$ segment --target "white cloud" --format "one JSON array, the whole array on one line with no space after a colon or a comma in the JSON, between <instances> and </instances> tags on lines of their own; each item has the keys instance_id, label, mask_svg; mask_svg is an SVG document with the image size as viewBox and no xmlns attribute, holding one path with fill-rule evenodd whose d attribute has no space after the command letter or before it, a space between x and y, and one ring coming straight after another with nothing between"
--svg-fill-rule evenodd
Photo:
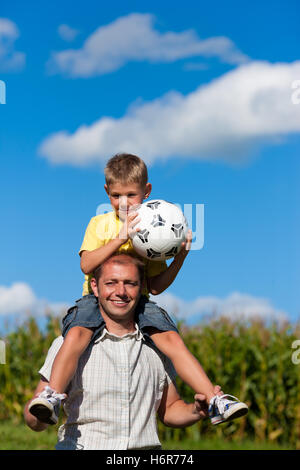
<instances>
[{"instance_id":1,"label":"white cloud","mask_svg":"<svg viewBox=\"0 0 300 470\"><path fill-rule=\"evenodd\" d=\"M29 310L36 304L37 300L34 293L30 287L30 286L25 283L21 282L17 282L8 287L0 286L0 314L21 313Z\"/></svg>"},{"instance_id":2,"label":"white cloud","mask_svg":"<svg viewBox=\"0 0 300 470\"><path fill-rule=\"evenodd\" d=\"M66 41L71 42L76 38L79 33L79 31L73 28L66 24L60 24L58 28L58 33L61 38Z\"/></svg>"},{"instance_id":3,"label":"white cloud","mask_svg":"<svg viewBox=\"0 0 300 470\"><path fill-rule=\"evenodd\" d=\"M69 306L65 303L53 303L46 300L38 298L32 289L27 283L21 282L16 282L9 286L0 286L0 316L9 315L10 314L22 316L31 315L42 315L48 312L51 312L55 315L61 315Z\"/></svg>"},{"instance_id":4,"label":"white cloud","mask_svg":"<svg viewBox=\"0 0 300 470\"><path fill-rule=\"evenodd\" d=\"M209 296L198 297L191 301L186 301L171 293L163 293L157 296L151 296L151 300L154 300L158 305L162 307L174 318L187 321L192 323L199 321L201 317L213 314L215 316L225 316L233 320L241 318L248 319L255 318L259 318L263 320L272 320L283 321L287 319L287 314L275 308L268 299L255 297L237 292L234 292L224 298ZM30 316L34 316L38 317L50 313L56 316L62 316L70 306L67 303L59 302L54 303L37 297L33 290L27 283L21 282L16 282L9 286L0 286L0 317L7 318L11 315L20 319Z\"/></svg>"},{"instance_id":5,"label":"white cloud","mask_svg":"<svg viewBox=\"0 0 300 470\"><path fill-rule=\"evenodd\" d=\"M153 28L154 16L150 14L131 13L127 16L119 18L107 25L100 27L88 37L80 49L70 49L53 53L48 65L50 72L59 72L74 77L87 77L105 74L117 70L129 61L171 62L184 58L201 56L206 57L218 57L221 61L231 64L239 64L248 60L247 56L240 52L231 40L226 37L214 37L203 40L199 39L195 31L191 30L184 31L180 33L172 32L161 33Z\"/></svg>"},{"instance_id":6,"label":"white cloud","mask_svg":"<svg viewBox=\"0 0 300 470\"><path fill-rule=\"evenodd\" d=\"M285 321L288 315L283 311L277 310L268 299L255 297L250 295L237 292L234 292L224 298L212 297L199 297L190 302L185 301L170 293L165 293L150 298L163 308L174 318L184 320L198 320L202 317L212 315L215 317L226 317L233 320L242 319L250 320L256 318L267 320Z\"/></svg>"},{"instance_id":7,"label":"white cloud","mask_svg":"<svg viewBox=\"0 0 300 470\"><path fill-rule=\"evenodd\" d=\"M148 103L140 103L130 106L126 114L121 118L103 117L90 125L83 124L72 134L66 131L61 131L48 136L41 144L38 150L39 154L56 164L87 165L91 163L106 161L109 155L123 151L139 154L148 164L158 159L178 157L186 157L201 160L222 160L232 163L238 163L245 160L254 145L269 143L278 143L286 135L300 132L300 107L291 103L292 91L291 85L295 78L300 77L300 61L292 63L282 63L254 62L241 66L206 84L201 86L193 92L185 96L177 92L171 92Z\"/></svg>"},{"instance_id":8,"label":"white cloud","mask_svg":"<svg viewBox=\"0 0 300 470\"><path fill-rule=\"evenodd\" d=\"M21 70L25 64L25 54L21 52L15 50L15 42L19 36L19 32L18 28L16 24L10 20L6 18L0 18L0 72L13 72Z\"/></svg>"}]
</instances>

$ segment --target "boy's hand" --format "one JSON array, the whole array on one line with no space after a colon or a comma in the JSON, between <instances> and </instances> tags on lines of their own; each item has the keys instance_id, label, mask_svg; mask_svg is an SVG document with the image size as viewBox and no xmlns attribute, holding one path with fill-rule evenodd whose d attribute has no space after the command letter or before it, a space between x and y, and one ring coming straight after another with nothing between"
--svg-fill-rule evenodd
<instances>
[{"instance_id":1,"label":"boy's hand","mask_svg":"<svg viewBox=\"0 0 300 470\"><path fill-rule=\"evenodd\" d=\"M134 207L132 207L125 216L124 220L123 221L123 225L119 233L118 238L124 239L124 243L131 237L133 236L135 232L139 231L140 229L135 226L142 220L138 217L138 213L135 211Z\"/></svg>"},{"instance_id":2,"label":"boy's hand","mask_svg":"<svg viewBox=\"0 0 300 470\"><path fill-rule=\"evenodd\" d=\"M186 239L183 243L182 241L182 247L178 254L175 257L175 259L180 260L184 260L191 248L192 240L193 236L192 235L192 231L190 228L187 232Z\"/></svg>"}]
</instances>

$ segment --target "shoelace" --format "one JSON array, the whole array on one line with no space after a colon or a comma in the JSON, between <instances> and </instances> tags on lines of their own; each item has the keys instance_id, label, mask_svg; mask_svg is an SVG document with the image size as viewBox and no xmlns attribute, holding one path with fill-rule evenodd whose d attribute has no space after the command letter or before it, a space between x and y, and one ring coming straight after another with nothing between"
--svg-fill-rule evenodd
<instances>
[{"instance_id":1,"label":"shoelace","mask_svg":"<svg viewBox=\"0 0 300 470\"><path fill-rule=\"evenodd\" d=\"M233 400L229 400L225 398L228 397L230 397L234 399L237 403L238 401L239 400L235 397L231 395L226 394L220 396L218 395L214 397L214 401L213 402L214 406L216 406L221 414L223 414L224 413L226 409L226 405L229 403L233 403Z\"/></svg>"},{"instance_id":2,"label":"shoelace","mask_svg":"<svg viewBox=\"0 0 300 470\"><path fill-rule=\"evenodd\" d=\"M60 400L61 401L66 398L67 395L63 393L64 394L60 394L58 393L50 387L48 386L46 386L42 392L41 391L40 397L50 399Z\"/></svg>"}]
</instances>

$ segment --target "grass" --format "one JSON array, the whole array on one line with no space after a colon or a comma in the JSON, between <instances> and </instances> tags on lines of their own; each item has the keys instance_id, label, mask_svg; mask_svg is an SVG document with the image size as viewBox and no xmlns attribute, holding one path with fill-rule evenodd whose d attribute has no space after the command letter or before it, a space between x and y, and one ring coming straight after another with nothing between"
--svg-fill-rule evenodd
<instances>
[{"instance_id":1,"label":"grass","mask_svg":"<svg viewBox=\"0 0 300 470\"><path fill-rule=\"evenodd\" d=\"M57 439L57 428L48 428L47 430L38 433L31 430L24 424L18 424L8 421L0 422L0 450L53 450Z\"/></svg>"},{"instance_id":2,"label":"grass","mask_svg":"<svg viewBox=\"0 0 300 470\"><path fill-rule=\"evenodd\" d=\"M257 443L254 441L249 440L235 441L227 441L223 439L217 438L207 439L209 438L203 438L197 442L187 439L181 442L167 442L163 443L163 449L166 450L269 450L293 450L292 447L287 446L279 446L278 444L270 442L261 442Z\"/></svg>"},{"instance_id":3,"label":"grass","mask_svg":"<svg viewBox=\"0 0 300 470\"><path fill-rule=\"evenodd\" d=\"M18 424L8 421L0 422L0 450L54 450L57 438L57 426L49 428L45 431L38 433L32 431L24 424ZM217 438L211 439L204 438L197 442L188 440L183 440L179 442L175 442L171 441L162 443L164 450L289 450L293 448L287 446L280 446L273 442L258 443L248 440L244 440L240 442L232 442Z\"/></svg>"}]
</instances>

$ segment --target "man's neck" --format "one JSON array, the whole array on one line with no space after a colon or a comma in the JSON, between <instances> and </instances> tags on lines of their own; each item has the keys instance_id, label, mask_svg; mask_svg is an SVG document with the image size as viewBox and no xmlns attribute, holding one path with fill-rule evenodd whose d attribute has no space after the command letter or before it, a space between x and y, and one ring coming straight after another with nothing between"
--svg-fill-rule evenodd
<instances>
[{"instance_id":1,"label":"man's neck","mask_svg":"<svg viewBox=\"0 0 300 470\"><path fill-rule=\"evenodd\" d=\"M111 318L111 317L106 314L100 306L100 311L105 322L107 331L121 337L122 336L126 335L127 333L131 333L135 331L136 327L135 326L134 315L130 315L130 318L118 319Z\"/></svg>"},{"instance_id":2,"label":"man's neck","mask_svg":"<svg viewBox=\"0 0 300 470\"><path fill-rule=\"evenodd\" d=\"M111 333L117 336L121 337L129 333L133 333L136 329L134 321L130 321L130 323L126 324L120 324L119 322L115 322L109 319L109 321L106 321L106 329Z\"/></svg>"}]
</instances>

